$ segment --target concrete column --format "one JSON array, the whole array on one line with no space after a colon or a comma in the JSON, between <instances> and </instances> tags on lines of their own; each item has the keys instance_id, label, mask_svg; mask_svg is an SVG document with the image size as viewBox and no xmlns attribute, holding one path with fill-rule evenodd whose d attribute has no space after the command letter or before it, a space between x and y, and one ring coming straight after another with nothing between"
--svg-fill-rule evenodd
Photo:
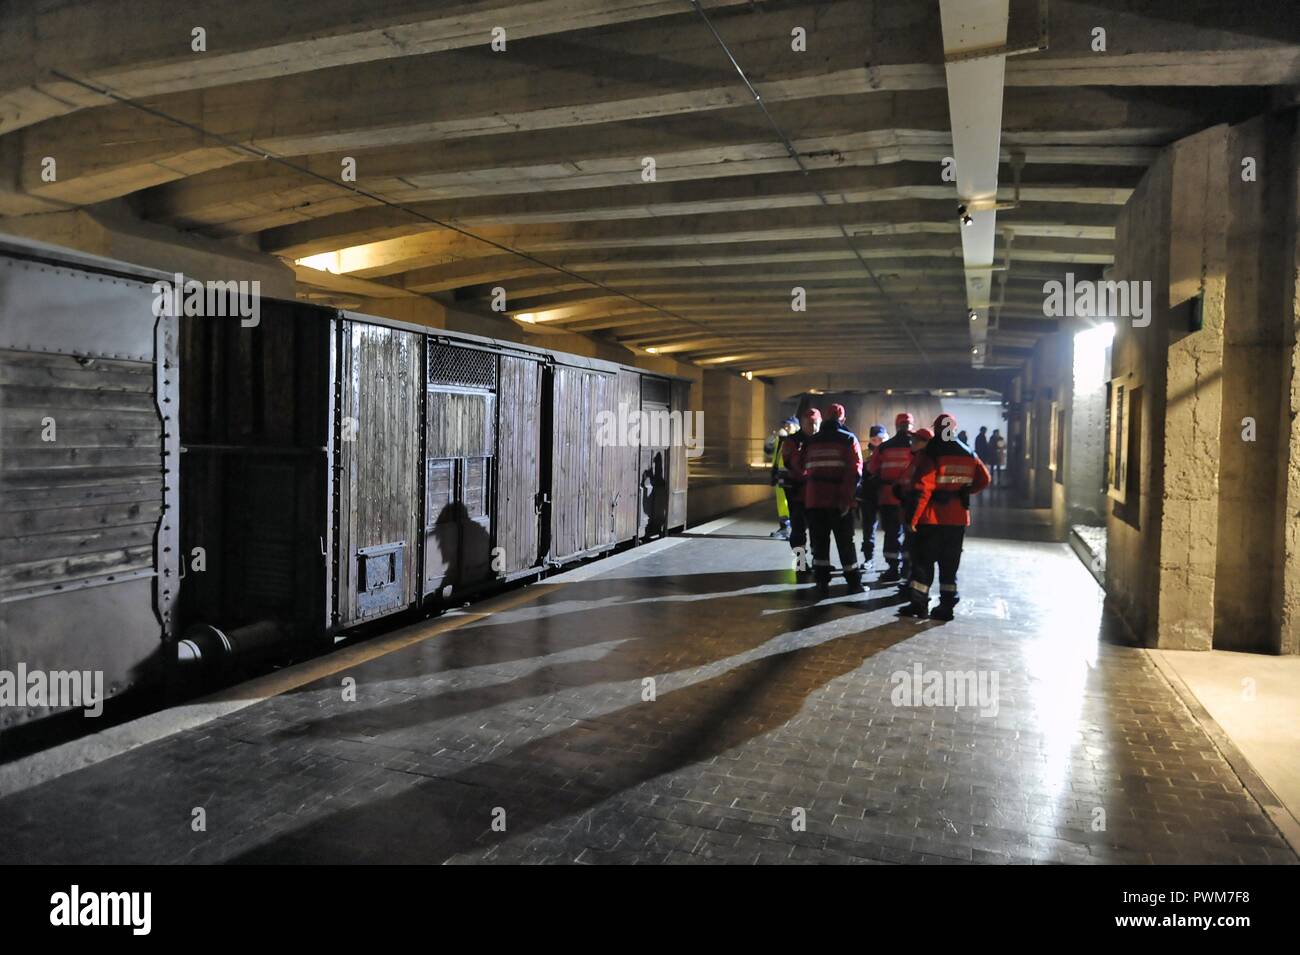
<instances>
[{"instance_id":1,"label":"concrete column","mask_svg":"<svg viewBox=\"0 0 1300 955\"><path fill-rule=\"evenodd\" d=\"M1284 565L1277 525L1286 522L1286 512L1277 505L1279 462L1291 458L1285 418L1277 413L1276 402L1289 375L1290 335L1294 320L1294 303L1283 300L1287 264L1286 233L1291 224L1282 212L1293 193L1294 166L1287 166L1293 135L1294 113L1261 117L1231 129L1227 144L1226 194L1230 201L1223 376L1223 397L1214 646L1221 649L1276 651L1277 645L1273 591L1279 582L1272 568ZM1243 178L1242 159L1250 160L1251 174Z\"/></svg>"},{"instance_id":2,"label":"concrete column","mask_svg":"<svg viewBox=\"0 0 1300 955\"><path fill-rule=\"evenodd\" d=\"M1156 641L1157 599L1161 577L1160 548L1164 474L1164 416L1168 306L1169 211L1173 162L1170 150L1159 155L1122 210L1117 223L1115 261L1109 280L1151 282L1151 323L1144 327L1135 327L1131 321L1116 316L1112 360L1112 383L1130 394L1140 388L1142 406L1133 417L1141 430L1137 463L1131 462L1131 485L1125 501L1109 495L1107 523L1106 604L1142 643L1152 644Z\"/></svg>"},{"instance_id":3,"label":"concrete column","mask_svg":"<svg viewBox=\"0 0 1300 955\"><path fill-rule=\"evenodd\" d=\"M1065 487L1066 519L1068 524L1103 524L1105 511L1104 472L1106 430L1105 425L1105 381L1110 369L1102 354L1080 354L1071 328L1072 360L1068 406L1068 434L1062 438L1066 443L1066 464Z\"/></svg>"},{"instance_id":4,"label":"concrete column","mask_svg":"<svg viewBox=\"0 0 1300 955\"><path fill-rule=\"evenodd\" d=\"M1273 233L1275 255L1269 271L1279 286L1278 307L1280 319L1283 371L1280 390L1279 445L1282 450L1276 461L1273 581L1271 634L1276 652L1291 654L1300 653L1300 347L1295 330L1300 326L1300 135L1295 110L1286 114L1290 141L1284 140L1276 123L1267 131L1269 149L1262 165L1270 186L1266 203L1284 219Z\"/></svg>"},{"instance_id":5,"label":"concrete column","mask_svg":"<svg viewBox=\"0 0 1300 955\"><path fill-rule=\"evenodd\" d=\"M1108 524L1107 601L1140 637L1163 648L1300 652L1300 361L1295 330L1300 321L1297 160L1299 155L1294 110L1272 114L1233 127L1217 126L1176 143L1151 168L1120 216L1114 279L1153 280L1152 322L1145 328L1118 321L1112 360L1114 382L1143 391L1141 489L1136 501L1114 502ZM1203 326L1193 331L1189 322L1199 295Z\"/></svg>"},{"instance_id":6,"label":"concrete column","mask_svg":"<svg viewBox=\"0 0 1300 955\"><path fill-rule=\"evenodd\" d=\"M1168 348L1164 418L1165 439L1157 645L1169 649L1210 649L1213 639L1218 530L1219 472L1224 370L1224 336L1226 297L1228 192L1228 127L1216 126L1172 146L1173 165L1170 222ZM1202 297L1203 328L1195 332L1188 330L1193 303L1198 294Z\"/></svg>"},{"instance_id":7,"label":"concrete column","mask_svg":"<svg viewBox=\"0 0 1300 955\"><path fill-rule=\"evenodd\" d=\"M705 452L710 465L735 470L743 470L749 468L751 456L756 460L761 456L763 440L777 423L777 412L774 399L769 394L770 388L762 382L745 380L734 373L718 370L705 370L703 374L703 408L705 416Z\"/></svg>"}]
</instances>

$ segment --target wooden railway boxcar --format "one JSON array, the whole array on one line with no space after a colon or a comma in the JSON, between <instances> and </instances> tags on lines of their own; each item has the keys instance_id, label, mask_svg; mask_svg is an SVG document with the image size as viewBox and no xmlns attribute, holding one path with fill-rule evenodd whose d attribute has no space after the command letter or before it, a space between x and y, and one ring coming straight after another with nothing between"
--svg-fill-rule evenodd
<instances>
[{"instance_id":1,"label":"wooden railway boxcar","mask_svg":"<svg viewBox=\"0 0 1300 955\"><path fill-rule=\"evenodd\" d=\"M630 415L685 412L688 382L614 363L296 302L261 299L258 322L246 326L236 318L156 316L154 282L173 277L23 242L0 246L0 669L20 660L29 668L103 670L109 695L160 678L164 661L282 653L289 644L321 645L335 634L415 608L433 608L685 525L686 461L683 449L659 438L643 446L625 426ZM41 713L0 711L11 724ZM57 441L43 440L47 419L57 428Z\"/></svg>"},{"instance_id":2,"label":"wooden railway boxcar","mask_svg":"<svg viewBox=\"0 0 1300 955\"><path fill-rule=\"evenodd\" d=\"M275 617L285 628L304 635L329 634L414 607L441 604L683 526L685 457L658 446L651 456L622 440L602 440L602 426L628 409L618 407L619 391L638 412L645 394L659 395L665 412L683 381L590 358L308 305L265 301L257 328L187 319L183 327L183 363L193 370L184 381L186 547L220 555L185 593L186 619L237 628ZM656 466L663 471L662 513L647 519L646 473Z\"/></svg>"},{"instance_id":3,"label":"wooden railway boxcar","mask_svg":"<svg viewBox=\"0 0 1300 955\"><path fill-rule=\"evenodd\" d=\"M99 673L105 699L159 679L165 642L172 636L179 580L177 369L176 320L154 315L153 273L39 244L0 241L0 666L13 680L20 672L44 674L48 688L40 702L0 707L0 730L44 716L59 706L48 690L56 674Z\"/></svg>"}]
</instances>

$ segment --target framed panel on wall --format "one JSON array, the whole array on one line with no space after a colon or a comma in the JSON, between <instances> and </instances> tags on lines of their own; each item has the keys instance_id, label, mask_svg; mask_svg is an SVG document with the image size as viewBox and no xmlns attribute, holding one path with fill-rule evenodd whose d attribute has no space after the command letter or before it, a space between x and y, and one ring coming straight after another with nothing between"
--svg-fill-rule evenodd
<instances>
[{"instance_id":1,"label":"framed panel on wall","mask_svg":"<svg viewBox=\"0 0 1300 955\"><path fill-rule=\"evenodd\" d=\"M1109 392L1107 451L1107 495L1121 504L1126 501L1128 485L1127 475L1129 436L1129 397L1127 385L1122 380L1116 379L1110 383Z\"/></svg>"},{"instance_id":2,"label":"framed panel on wall","mask_svg":"<svg viewBox=\"0 0 1300 955\"><path fill-rule=\"evenodd\" d=\"M1058 402L1052 402L1050 413L1049 468L1054 475L1055 483L1064 483L1065 422L1065 411Z\"/></svg>"}]
</instances>

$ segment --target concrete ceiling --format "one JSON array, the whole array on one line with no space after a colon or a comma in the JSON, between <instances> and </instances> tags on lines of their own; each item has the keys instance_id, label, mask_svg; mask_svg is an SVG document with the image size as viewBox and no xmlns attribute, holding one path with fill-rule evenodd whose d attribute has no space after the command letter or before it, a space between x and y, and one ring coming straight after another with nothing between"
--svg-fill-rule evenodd
<instances>
[{"instance_id":1,"label":"concrete ceiling","mask_svg":"<svg viewBox=\"0 0 1300 955\"><path fill-rule=\"evenodd\" d=\"M688 0L522 0L266 3L261 0L217 0L189 18L167 0L0 2L0 216L31 216L106 203L125 204L144 220L295 260L319 255L339 276L299 267L304 285L378 297L419 293L485 310L501 286L510 313L689 361L760 374L970 371L972 343L956 181L943 175L954 149L940 0L707 0L701 4L736 64ZM997 185L993 202L1011 199L1011 159L1023 162L1019 205L998 210L992 246L997 263L1010 263L980 363L992 373L1019 367L1039 336L1057 327L1042 311L1042 283L1070 271L1094 273L1112 260L1115 217L1161 146L1206 126L1259 113L1300 78L1300 30L1289 1L1236 4L1182 0L1051 2L1047 50L1005 57L1001 127L980 177ZM1014 51L1040 39L1040 3L1011 2L1005 47ZM340 172L350 157L360 193L343 188ZM58 179L44 181L42 159L58 157ZM206 52L191 50L193 27L206 29ZM806 292L807 311L790 310L795 286ZM496 27L505 28L505 51L489 46ZM655 181L644 181L645 159L655 160ZM735 65L763 98L760 109Z\"/></svg>"}]
</instances>

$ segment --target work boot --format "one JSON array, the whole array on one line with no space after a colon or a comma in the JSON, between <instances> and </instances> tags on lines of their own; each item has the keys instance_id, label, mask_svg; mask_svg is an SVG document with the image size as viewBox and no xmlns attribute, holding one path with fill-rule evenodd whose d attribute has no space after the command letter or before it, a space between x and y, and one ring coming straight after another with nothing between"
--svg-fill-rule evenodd
<instances>
[{"instance_id":1,"label":"work boot","mask_svg":"<svg viewBox=\"0 0 1300 955\"><path fill-rule=\"evenodd\" d=\"M846 572L846 581L848 585L848 594L860 594L865 592L860 573L854 572Z\"/></svg>"},{"instance_id":2,"label":"work boot","mask_svg":"<svg viewBox=\"0 0 1300 955\"><path fill-rule=\"evenodd\" d=\"M888 568L879 578L880 582L898 582L901 578L898 560L887 560Z\"/></svg>"},{"instance_id":3,"label":"work boot","mask_svg":"<svg viewBox=\"0 0 1300 955\"><path fill-rule=\"evenodd\" d=\"M959 602L958 598L947 599L941 598L940 603L929 612L930 619L942 621L950 621L954 619L954 608L956 603Z\"/></svg>"},{"instance_id":4,"label":"work boot","mask_svg":"<svg viewBox=\"0 0 1300 955\"><path fill-rule=\"evenodd\" d=\"M927 616L928 606L928 598L923 598L914 596L896 612L901 617L910 617L923 618Z\"/></svg>"},{"instance_id":5,"label":"work boot","mask_svg":"<svg viewBox=\"0 0 1300 955\"><path fill-rule=\"evenodd\" d=\"M829 572L824 572L820 570L814 570L814 582L813 594L816 599L820 600L828 596L829 592Z\"/></svg>"}]
</instances>

